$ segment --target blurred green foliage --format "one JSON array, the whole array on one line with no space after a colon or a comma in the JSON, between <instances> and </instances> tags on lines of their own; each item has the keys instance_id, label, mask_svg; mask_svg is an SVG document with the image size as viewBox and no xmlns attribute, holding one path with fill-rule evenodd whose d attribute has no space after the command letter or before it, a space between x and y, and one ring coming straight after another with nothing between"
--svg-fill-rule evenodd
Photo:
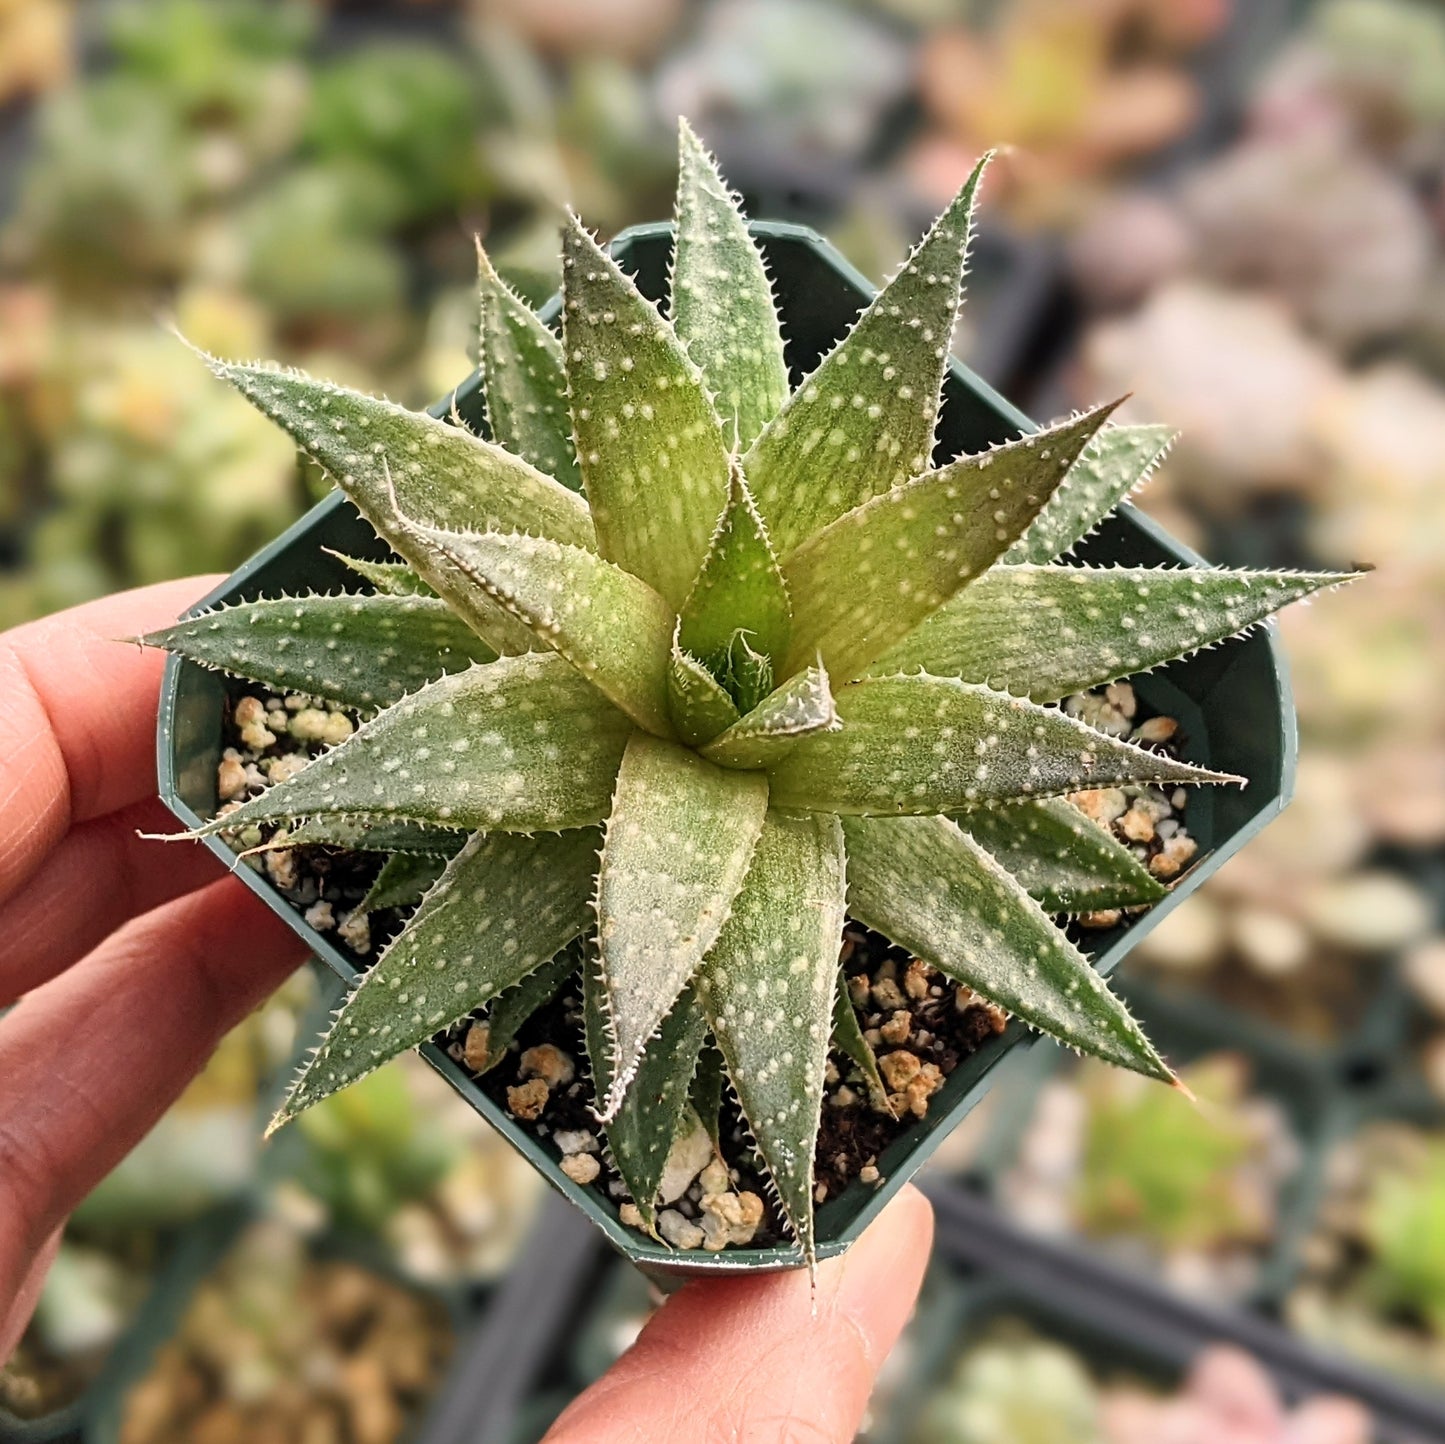
<instances>
[{"instance_id":1,"label":"blurred green foliage","mask_svg":"<svg viewBox=\"0 0 1445 1444\"><path fill-rule=\"evenodd\" d=\"M1084 1154L1074 1202L1082 1229L1091 1235L1140 1235L1162 1249L1198 1247L1256 1231L1258 1222L1241 1209L1235 1177L1258 1147L1255 1132L1238 1114L1247 1092L1246 1073L1238 1058L1221 1054L1181 1071L1181 1077L1199 1100L1197 1105L1178 1089L1118 1087L1106 1069L1088 1066L1080 1068L1080 1085L1088 1104Z\"/></svg>"},{"instance_id":2,"label":"blurred green foliage","mask_svg":"<svg viewBox=\"0 0 1445 1444\"><path fill-rule=\"evenodd\" d=\"M1438 1337L1445 1337L1445 1226L1445 1136L1437 1135L1422 1141L1422 1146L1411 1167L1380 1168L1370 1180L1364 1205L1363 1230L1372 1251L1367 1277L1369 1291L1387 1311L1405 1311L1421 1320Z\"/></svg>"},{"instance_id":3,"label":"blurred green foliage","mask_svg":"<svg viewBox=\"0 0 1445 1444\"><path fill-rule=\"evenodd\" d=\"M323 25L323 11L300 0L130 0L104 13L96 64L41 105L11 215L0 239L0 628L120 587L199 570L228 571L296 517L315 493L315 482L215 384L164 326L172 317L195 344L230 355L267 354L423 405L469 370L471 318L456 301L473 280L472 233L481 233L518 288L538 300L555 286L557 218L573 198L613 228L648 216L671 182L671 140L649 105L639 76L615 61L582 58L546 65L512 36L452 16L404 34L352 39Z\"/></svg>"}]
</instances>

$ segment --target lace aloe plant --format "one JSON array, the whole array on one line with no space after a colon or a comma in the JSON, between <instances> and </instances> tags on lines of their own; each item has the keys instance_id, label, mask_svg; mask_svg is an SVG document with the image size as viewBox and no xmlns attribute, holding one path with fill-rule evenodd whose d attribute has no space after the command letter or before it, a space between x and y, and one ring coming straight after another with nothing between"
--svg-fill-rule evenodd
<instances>
[{"instance_id":1,"label":"lace aloe plant","mask_svg":"<svg viewBox=\"0 0 1445 1444\"><path fill-rule=\"evenodd\" d=\"M648 1227L672 1137L695 1123L688 1095L699 1059L720 1056L784 1222L813 1257L813 1170L846 912L1033 1026L1083 1051L1165 1081L1173 1074L1047 910L1150 903L1162 890L1133 857L1062 800L1075 789L1124 783L1198 784L1235 780L1089 729L1051 703L1230 636L1336 576L1083 568L1057 562L1147 471L1168 440L1155 428L1112 426L1109 405L980 453L934 462L934 437L982 164L885 288L815 371L793 386L768 271L740 210L701 144L683 126L670 316L659 312L575 218L565 229L560 337L507 290L483 256L481 362L490 438L288 370L211 363L329 473L400 560L356 565L372 594L261 599L196 617L146 640L209 666L343 702L366 717L353 737L201 831L284 824L296 838L445 861L394 869L425 895L347 1000L277 1116L282 1121L503 995L531 1006L581 966L595 1099L611 1153ZM718 1098L715 1076L690 1096Z\"/></svg>"}]
</instances>

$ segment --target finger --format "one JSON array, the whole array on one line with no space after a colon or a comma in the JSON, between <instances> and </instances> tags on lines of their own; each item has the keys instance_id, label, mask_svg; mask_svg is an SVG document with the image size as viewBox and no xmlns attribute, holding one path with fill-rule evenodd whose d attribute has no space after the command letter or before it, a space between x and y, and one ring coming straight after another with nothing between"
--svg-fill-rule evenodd
<instances>
[{"instance_id":1,"label":"finger","mask_svg":"<svg viewBox=\"0 0 1445 1444\"><path fill-rule=\"evenodd\" d=\"M609 1373L574 1402L546 1436L545 1444L616 1444L620 1440L666 1439L745 1440L750 1444L777 1444L806 1439L812 1444L848 1444L855 1437L878 1371L911 1312L926 1266L932 1238L932 1211L924 1196L909 1186L898 1196L844 1257L819 1266L815 1312L805 1271L692 1283L671 1297Z\"/></svg>"},{"instance_id":2,"label":"finger","mask_svg":"<svg viewBox=\"0 0 1445 1444\"><path fill-rule=\"evenodd\" d=\"M228 878L147 914L116 934L83 961L22 1000L0 1024L0 1301L14 1297L38 1248L67 1214L151 1127L208 1057L222 1036L265 998L297 964L304 949L290 929L237 880Z\"/></svg>"},{"instance_id":3,"label":"finger","mask_svg":"<svg viewBox=\"0 0 1445 1444\"><path fill-rule=\"evenodd\" d=\"M11 1355L22 1337L38 1302L46 1277L58 1251L64 1226L55 1229L35 1256L15 1298L8 1309L0 1301L0 1364L4 1363Z\"/></svg>"},{"instance_id":4,"label":"finger","mask_svg":"<svg viewBox=\"0 0 1445 1444\"><path fill-rule=\"evenodd\" d=\"M0 636L0 901L24 882L72 824L102 816L155 790L154 738L158 690L165 655L116 641L170 622L215 583L203 576L116 595L15 629Z\"/></svg>"},{"instance_id":5,"label":"finger","mask_svg":"<svg viewBox=\"0 0 1445 1444\"><path fill-rule=\"evenodd\" d=\"M42 863L22 889L7 903L0 903L0 937L5 940L0 959L0 1009L62 972L132 918L225 875L223 865L200 844L169 847L136 834L162 831L174 821L160 800L152 798L73 828Z\"/></svg>"}]
</instances>

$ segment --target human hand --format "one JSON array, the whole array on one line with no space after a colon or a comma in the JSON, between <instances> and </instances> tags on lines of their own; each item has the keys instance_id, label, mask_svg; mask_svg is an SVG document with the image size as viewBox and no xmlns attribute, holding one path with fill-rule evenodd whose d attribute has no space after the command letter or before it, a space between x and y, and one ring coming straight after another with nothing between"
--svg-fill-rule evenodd
<instances>
[{"instance_id":1,"label":"human hand","mask_svg":"<svg viewBox=\"0 0 1445 1444\"><path fill-rule=\"evenodd\" d=\"M614 1367L568 1408L546 1436L543 1444L651 1444L684 1439L700 1444L848 1444L855 1437L880 1366L892 1348L915 1302L927 1262L933 1234L932 1211L923 1194L908 1186L843 1258L819 1265L815 1309L806 1272L694 1282L669 1298Z\"/></svg>"},{"instance_id":2,"label":"human hand","mask_svg":"<svg viewBox=\"0 0 1445 1444\"><path fill-rule=\"evenodd\" d=\"M26 1326L67 1215L146 1133L207 1059L221 1037L283 981L305 954L299 939L203 847L165 848L136 834L173 829L174 821L156 798L155 724L163 655L115 642L167 624L213 584L213 579L193 578L118 595L0 634L0 1010L20 1000L0 1021L0 1362L7 1358Z\"/></svg>"}]
</instances>

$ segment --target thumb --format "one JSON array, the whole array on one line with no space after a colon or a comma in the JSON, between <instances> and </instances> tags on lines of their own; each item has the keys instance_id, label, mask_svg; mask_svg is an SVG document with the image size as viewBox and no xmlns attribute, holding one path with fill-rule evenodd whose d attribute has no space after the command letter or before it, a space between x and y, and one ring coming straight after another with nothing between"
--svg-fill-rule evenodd
<instances>
[{"instance_id":1,"label":"thumb","mask_svg":"<svg viewBox=\"0 0 1445 1444\"><path fill-rule=\"evenodd\" d=\"M571 1405L547 1435L544 1444L615 1444L686 1438L709 1441L747 1440L751 1444L850 1444L856 1433L879 1369L911 1313L927 1263L933 1232L932 1208L917 1190L908 1186L845 1256L819 1265L815 1308L807 1273L800 1270L760 1277L696 1281L669 1298L618 1364Z\"/></svg>"}]
</instances>

